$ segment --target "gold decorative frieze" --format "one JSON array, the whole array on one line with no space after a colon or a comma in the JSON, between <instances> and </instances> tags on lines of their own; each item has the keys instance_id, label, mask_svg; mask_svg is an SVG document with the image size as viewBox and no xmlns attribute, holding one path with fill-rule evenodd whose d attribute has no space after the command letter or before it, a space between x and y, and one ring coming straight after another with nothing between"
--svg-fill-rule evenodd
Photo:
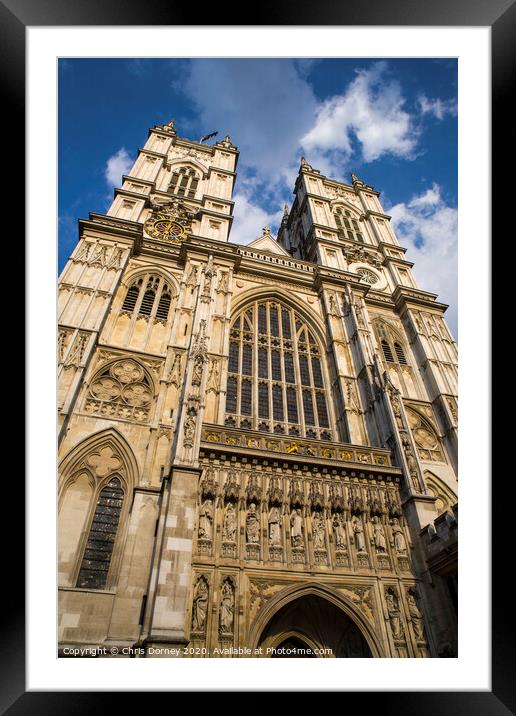
<instances>
[{"instance_id":1,"label":"gold decorative frieze","mask_svg":"<svg viewBox=\"0 0 516 716\"><path fill-rule=\"evenodd\" d=\"M345 445L337 443L330 443L299 438L285 437L271 439L269 435L219 426L204 425L201 439L204 443L251 450L257 450L302 458L319 458L325 460L356 463L373 466L388 467L392 466L389 450L385 450Z\"/></svg>"}]
</instances>

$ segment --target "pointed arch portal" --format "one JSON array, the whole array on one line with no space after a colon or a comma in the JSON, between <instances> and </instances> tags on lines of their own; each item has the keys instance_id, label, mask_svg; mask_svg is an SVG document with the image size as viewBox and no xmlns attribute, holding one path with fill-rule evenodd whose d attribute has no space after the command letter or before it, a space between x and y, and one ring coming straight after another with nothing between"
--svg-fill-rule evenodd
<instances>
[{"instance_id":1,"label":"pointed arch portal","mask_svg":"<svg viewBox=\"0 0 516 716\"><path fill-rule=\"evenodd\" d=\"M253 627L251 634L251 642L262 649L263 656L273 658L291 657L354 658L369 658L381 656L381 650L374 634L364 618L338 594L329 589L315 586L299 586L282 592L268 604Z\"/></svg>"}]
</instances>

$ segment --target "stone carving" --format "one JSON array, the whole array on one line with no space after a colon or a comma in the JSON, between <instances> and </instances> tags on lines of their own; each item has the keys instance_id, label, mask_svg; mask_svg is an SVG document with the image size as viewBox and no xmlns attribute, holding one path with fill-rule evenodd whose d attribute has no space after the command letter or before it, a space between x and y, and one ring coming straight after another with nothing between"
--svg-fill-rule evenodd
<instances>
[{"instance_id":1,"label":"stone carving","mask_svg":"<svg viewBox=\"0 0 516 716\"><path fill-rule=\"evenodd\" d=\"M236 542L236 535L237 525L235 507L231 501L227 506L224 518L223 528L222 532L223 540L229 542Z\"/></svg>"},{"instance_id":2,"label":"stone carving","mask_svg":"<svg viewBox=\"0 0 516 716\"><path fill-rule=\"evenodd\" d=\"M258 504L261 502L262 493L262 489L257 478L256 474L252 473L249 477L246 489L246 495L247 503L249 504L253 503Z\"/></svg>"},{"instance_id":3,"label":"stone carving","mask_svg":"<svg viewBox=\"0 0 516 716\"><path fill-rule=\"evenodd\" d=\"M335 513L333 517L332 523L334 534L336 548L341 550L346 548L346 536L345 527L341 516L339 513Z\"/></svg>"},{"instance_id":4,"label":"stone carving","mask_svg":"<svg viewBox=\"0 0 516 716\"><path fill-rule=\"evenodd\" d=\"M145 421L150 417L150 406L154 396L154 391L150 380L141 365L132 359L122 359L97 372L90 385L89 394L85 403L86 412L134 420Z\"/></svg>"},{"instance_id":5,"label":"stone carving","mask_svg":"<svg viewBox=\"0 0 516 716\"><path fill-rule=\"evenodd\" d=\"M330 294L328 300L328 307L329 305L328 313L337 317L340 317L340 313L337 300L335 296L336 295Z\"/></svg>"},{"instance_id":6,"label":"stone carving","mask_svg":"<svg viewBox=\"0 0 516 716\"><path fill-rule=\"evenodd\" d=\"M345 257L349 264L358 263L366 263L378 269L383 264L383 260L378 256L376 254L361 247L351 247L353 248L343 249ZM379 279L375 274L369 271L373 277L375 282ZM370 283L366 278L365 280Z\"/></svg>"},{"instance_id":7,"label":"stone carving","mask_svg":"<svg viewBox=\"0 0 516 716\"><path fill-rule=\"evenodd\" d=\"M403 640L404 634L404 628L400 611L398 598L393 588L388 588L385 593L385 598L387 610L387 617L389 621L393 637L395 641Z\"/></svg>"},{"instance_id":8,"label":"stone carving","mask_svg":"<svg viewBox=\"0 0 516 716\"><path fill-rule=\"evenodd\" d=\"M120 457L115 454L110 446L102 447L99 452L91 455L87 458L87 463L94 468L97 477L103 477L119 469L122 464Z\"/></svg>"},{"instance_id":9,"label":"stone carving","mask_svg":"<svg viewBox=\"0 0 516 716\"><path fill-rule=\"evenodd\" d=\"M198 267L195 265L193 265L190 271L186 282L186 286L193 287L197 286L198 280Z\"/></svg>"},{"instance_id":10,"label":"stone carving","mask_svg":"<svg viewBox=\"0 0 516 716\"><path fill-rule=\"evenodd\" d=\"M384 553L387 551L387 547L385 535L382 524L377 516L372 517L373 525L373 539L376 550L379 553Z\"/></svg>"},{"instance_id":11,"label":"stone carving","mask_svg":"<svg viewBox=\"0 0 516 716\"><path fill-rule=\"evenodd\" d=\"M209 590L209 586L205 577L201 575L197 581L194 589L192 615L192 631L201 633L205 631L208 608Z\"/></svg>"},{"instance_id":12,"label":"stone carving","mask_svg":"<svg viewBox=\"0 0 516 716\"><path fill-rule=\"evenodd\" d=\"M268 528L269 546L277 546L281 545L281 519L280 512L278 507L274 506L271 510L269 514L268 523Z\"/></svg>"},{"instance_id":13,"label":"stone carving","mask_svg":"<svg viewBox=\"0 0 516 716\"><path fill-rule=\"evenodd\" d=\"M259 536L260 526L255 503L251 503L249 507L248 513L246 519L246 538L248 543L257 544L259 541Z\"/></svg>"},{"instance_id":14,"label":"stone carving","mask_svg":"<svg viewBox=\"0 0 516 716\"><path fill-rule=\"evenodd\" d=\"M315 511L312 515L312 530L313 546L315 550L325 550L325 531L324 520L322 515L320 511Z\"/></svg>"},{"instance_id":15,"label":"stone carving","mask_svg":"<svg viewBox=\"0 0 516 716\"><path fill-rule=\"evenodd\" d=\"M355 384L353 379L345 379L346 401L346 409L358 415L362 413L357 393Z\"/></svg>"},{"instance_id":16,"label":"stone carving","mask_svg":"<svg viewBox=\"0 0 516 716\"><path fill-rule=\"evenodd\" d=\"M298 508L292 511L290 519L291 529L291 542L293 547L298 547L302 546L303 540L303 517L302 519L301 509Z\"/></svg>"},{"instance_id":17,"label":"stone carving","mask_svg":"<svg viewBox=\"0 0 516 716\"><path fill-rule=\"evenodd\" d=\"M365 552L365 545L364 532L362 523L360 519L355 519L353 525L354 538L355 546L357 552Z\"/></svg>"},{"instance_id":18,"label":"stone carving","mask_svg":"<svg viewBox=\"0 0 516 716\"><path fill-rule=\"evenodd\" d=\"M424 632L424 623L422 614L418 606L416 593L414 589L409 589L407 592L407 601L410 617L414 631L414 634L417 641L425 641Z\"/></svg>"},{"instance_id":19,"label":"stone carving","mask_svg":"<svg viewBox=\"0 0 516 716\"><path fill-rule=\"evenodd\" d=\"M212 540L213 536L213 503L211 499L206 499L199 510L199 517L198 538L205 540Z\"/></svg>"},{"instance_id":20,"label":"stone carving","mask_svg":"<svg viewBox=\"0 0 516 716\"><path fill-rule=\"evenodd\" d=\"M458 421L458 413L457 409L456 404L453 398L447 398L447 403L452 416L456 424Z\"/></svg>"},{"instance_id":21,"label":"stone carving","mask_svg":"<svg viewBox=\"0 0 516 716\"><path fill-rule=\"evenodd\" d=\"M60 329L58 335L58 360L61 364L63 362L72 332L73 331L69 331Z\"/></svg>"},{"instance_id":22,"label":"stone carving","mask_svg":"<svg viewBox=\"0 0 516 716\"><path fill-rule=\"evenodd\" d=\"M207 388L207 392L218 392L220 383L220 360L217 358L211 358L210 363L208 375Z\"/></svg>"},{"instance_id":23,"label":"stone carving","mask_svg":"<svg viewBox=\"0 0 516 716\"><path fill-rule=\"evenodd\" d=\"M219 615L219 632L224 635L233 633L234 613L234 605L235 601L233 584L229 578L223 582L221 593L221 599Z\"/></svg>"},{"instance_id":24,"label":"stone carving","mask_svg":"<svg viewBox=\"0 0 516 716\"><path fill-rule=\"evenodd\" d=\"M419 412L407 406L406 410L409 423L417 448L420 459L427 460L444 461L444 456L440 444L439 438L430 422L423 418ZM428 407L430 420L433 420L433 416ZM423 405L420 410L425 410Z\"/></svg>"},{"instance_id":25,"label":"stone carving","mask_svg":"<svg viewBox=\"0 0 516 716\"><path fill-rule=\"evenodd\" d=\"M419 491L420 489L419 481L418 476L418 469L417 462L414 455L407 438L403 438L402 441L403 448L412 485L414 490Z\"/></svg>"},{"instance_id":26,"label":"stone carving","mask_svg":"<svg viewBox=\"0 0 516 716\"><path fill-rule=\"evenodd\" d=\"M402 528L399 523L399 518L393 517L391 529L393 536L393 542L396 552L401 553L405 553L407 550L405 537L404 532Z\"/></svg>"},{"instance_id":27,"label":"stone carving","mask_svg":"<svg viewBox=\"0 0 516 716\"><path fill-rule=\"evenodd\" d=\"M228 291L228 287L229 273L227 272L222 272L220 275L219 281L216 290L218 292L226 293Z\"/></svg>"},{"instance_id":28,"label":"stone carving","mask_svg":"<svg viewBox=\"0 0 516 716\"><path fill-rule=\"evenodd\" d=\"M84 354L89 337L89 334L83 333L79 333L68 353L66 360L64 364L64 368L76 368L80 367Z\"/></svg>"},{"instance_id":29,"label":"stone carving","mask_svg":"<svg viewBox=\"0 0 516 716\"><path fill-rule=\"evenodd\" d=\"M354 305L355 313L357 324L360 329L364 329L366 328L365 321L363 315L363 310L360 304L360 300L356 300L353 305Z\"/></svg>"},{"instance_id":30,"label":"stone carving","mask_svg":"<svg viewBox=\"0 0 516 716\"><path fill-rule=\"evenodd\" d=\"M187 415L184 424L183 432L184 434L184 438L183 442L185 447L192 447L194 442L196 422L196 417L193 415Z\"/></svg>"},{"instance_id":31,"label":"stone carving","mask_svg":"<svg viewBox=\"0 0 516 716\"><path fill-rule=\"evenodd\" d=\"M175 355L170 375L170 383L175 385L179 388L181 384L182 380L182 354L177 354Z\"/></svg>"},{"instance_id":32,"label":"stone carving","mask_svg":"<svg viewBox=\"0 0 516 716\"><path fill-rule=\"evenodd\" d=\"M215 275L215 271L213 265L213 258L211 254L210 256L205 269L204 276L203 288L201 296L201 301L205 302L210 300L211 296L211 287L213 276Z\"/></svg>"}]
</instances>

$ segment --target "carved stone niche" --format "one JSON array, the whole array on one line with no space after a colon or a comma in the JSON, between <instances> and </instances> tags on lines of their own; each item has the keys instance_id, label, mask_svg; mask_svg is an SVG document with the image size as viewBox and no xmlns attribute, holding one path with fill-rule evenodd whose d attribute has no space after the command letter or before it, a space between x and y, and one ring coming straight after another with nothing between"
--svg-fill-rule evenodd
<instances>
[{"instance_id":1,"label":"carved stone niche","mask_svg":"<svg viewBox=\"0 0 516 716\"><path fill-rule=\"evenodd\" d=\"M273 506L282 507L284 498L284 493L281 484L280 478L275 477L271 477L267 494L267 500L269 505Z\"/></svg>"},{"instance_id":2,"label":"carved stone niche","mask_svg":"<svg viewBox=\"0 0 516 716\"><path fill-rule=\"evenodd\" d=\"M225 500L234 503L238 502L240 490L237 480L235 472L232 470L230 470L226 482L224 486L224 494Z\"/></svg>"},{"instance_id":3,"label":"carved stone niche","mask_svg":"<svg viewBox=\"0 0 516 716\"><path fill-rule=\"evenodd\" d=\"M203 500L208 499L215 500L217 493L217 483L214 477L213 471L210 467L206 472L201 481L200 486L200 495Z\"/></svg>"},{"instance_id":4,"label":"carved stone niche","mask_svg":"<svg viewBox=\"0 0 516 716\"><path fill-rule=\"evenodd\" d=\"M246 489L246 500L248 505L254 502L255 504L259 505L262 500L262 489L259 484L258 479L255 473L252 473L249 477Z\"/></svg>"}]
</instances>

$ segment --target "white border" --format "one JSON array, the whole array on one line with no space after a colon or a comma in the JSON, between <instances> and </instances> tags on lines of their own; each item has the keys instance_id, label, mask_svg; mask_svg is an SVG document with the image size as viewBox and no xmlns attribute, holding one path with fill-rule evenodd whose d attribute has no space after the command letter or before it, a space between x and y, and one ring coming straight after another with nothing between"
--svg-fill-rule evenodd
<instances>
[{"instance_id":1,"label":"white border","mask_svg":"<svg viewBox=\"0 0 516 716\"><path fill-rule=\"evenodd\" d=\"M488 351L490 192L490 28L361 28L323 27L295 28L274 27L94 28L27 28L28 128L28 228L29 390L28 513L28 593L27 686L28 690L265 689L430 690L490 690L490 531ZM325 660L207 659L56 659L55 515L55 280L57 262L56 237L56 58L71 56L134 57L155 56L155 48L173 48L175 57L212 56L338 57L398 57L459 57L459 291L461 428L460 455L461 489L460 493L459 628L460 655L458 659L383 659L335 661ZM94 95L83 100L96 101Z\"/></svg>"}]
</instances>

